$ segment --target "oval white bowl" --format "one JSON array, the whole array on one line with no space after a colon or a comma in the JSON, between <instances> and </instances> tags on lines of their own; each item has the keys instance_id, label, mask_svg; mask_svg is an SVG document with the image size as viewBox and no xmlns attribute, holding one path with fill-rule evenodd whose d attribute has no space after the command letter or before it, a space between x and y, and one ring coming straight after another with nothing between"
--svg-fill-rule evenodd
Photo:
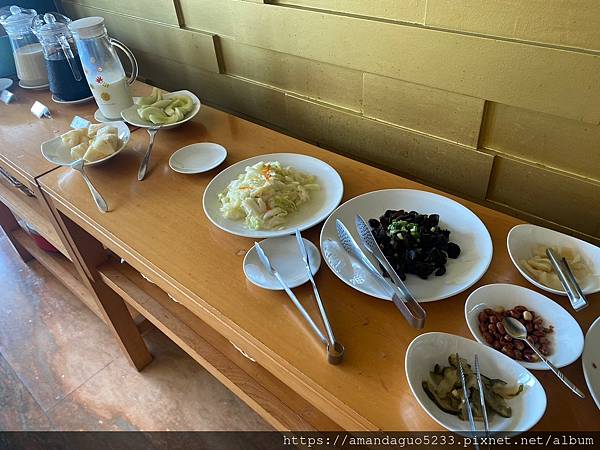
<instances>
[{"instance_id":1,"label":"oval white bowl","mask_svg":"<svg viewBox=\"0 0 600 450\"><path fill-rule=\"evenodd\" d=\"M462 421L458 417L442 411L428 396L422 388L422 381L427 379L435 364L448 365L448 355L457 352L472 365L474 360L474 354L478 355L482 374L490 377L504 379L507 383L524 384L524 390L520 395L507 401L513 412L512 417L504 418L494 414L489 419L490 431L507 433L527 431L539 421L545 412L547 400L544 388L534 375L521 365L496 350L469 339L446 333L432 332L418 335L408 347L405 358L405 370L408 383L414 397L431 418L447 429L462 434L468 434L470 429L468 421ZM478 430L483 431L480 423Z\"/></svg>"},{"instance_id":2,"label":"oval white bowl","mask_svg":"<svg viewBox=\"0 0 600 450\"><path fill-rule=\"evenodd\" d=\"M585 338L585 342L582 360L584 375L588 388L598 408L600 409L600 344L600 317L598 317L589 328Z\"/></svg>"},{"instance_id":3,"label":"oval white bowl","mask_svg":"<svg viewBox=\"0 0 600 450\"><path fill-rule=\"evenodd\" d=\"M539 226L528 224L521 224L512 228L507 237L507 246L510 258L517 269L529 282L543 290L556 294L566 296L566 292L548 287L542 284L529 275L519 261L530 258L533 254L533 249L539 246L554 247L568 247L580 252L582 256L590 268L591 274L580 284L584 294L589 294L600 292L600 248L577 238Z\"/></svg>"},{"instance_id":4,"label":"oval white bowl","mask_svg":"<svg viewBox=\"0 0 600 450\"><path fill-rule=\"evenodd\" d=\"M568 311L552 300L537 292L520 286L508 284L493 284L480 287L470 294L465 303L465 317L471 333L478 342L488 346L479 329L478 315L484 309L488 308L495 309L499 307L510 309L520 304L540 315L544 320L545 325L554 325L554 332L548 335L554 352L547 358L558 367L563 367L572 363L579 358L583 350L584 342L584 335L579 325ZM533 363L522 361L516 361L527 368L538 370L550 370L542 361Z\"/></svg>"},{"instance_id":5,"label":"oval white bowl","mask_svg":"<svg viewBox=\"0 0 600 450\"><path fill-rule=\"evenodd\" d=\"M41 144L41 151L44 157L51 163L63 166L68 166L75 161L70 154L70 148L64 145L60 136L54 138ZM84 166L91 166L100 164L112 158L122 151L127 145L130 139L130 131L127 125L122 121L115 121L111 122L102 122L107 126L112 126L117 128L119 141L121 144L119 148L113 153L105 158L91 162L86 162Z\"/></svg>"},{"instance_id":6,"label":"oval white bowl","mask_svg":"<svg viewBox=\"0 0 600 450\"><path fill-rule=\"evenodd\" d=\"M194 109L189 113L180 121L167 125L157 125L149 121L142 119L137 112L138 105L136 104L140 97L134 97L134 104L121 112L121 118L132 125L144 128L147 128L160 126L161 129L168 129L176 127L190 120L197 115L201 108L201 103L198 97L193 93L187 90L178 91L167 93L163 93L163 98L167 99L176 95L186 95L193 99Z\"/></svg>"}]
</instances>

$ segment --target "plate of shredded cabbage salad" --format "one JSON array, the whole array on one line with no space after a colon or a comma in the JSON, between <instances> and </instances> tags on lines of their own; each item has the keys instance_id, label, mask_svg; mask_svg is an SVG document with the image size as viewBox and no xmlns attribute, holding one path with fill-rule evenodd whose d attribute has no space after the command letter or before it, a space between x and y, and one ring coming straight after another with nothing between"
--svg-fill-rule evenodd
<instances>
[{"instance_id":1,"label":"plate of shredded cabbage salad","mask_svg":"<svg viewBox=\"0 0 600 450\"><path fill-rule=\"evenodd\" d=\"M325 219L340 203L343 193L343 183L338 173L329 165L318 159L300 154L278 153L258 156L241 161L225 169L210 182L204 193L203 202L204 210L209 220L218 227L230 233L246 237L259 238L282 236L294 233L295 229L303 230L312 227Z\"/></svg>"}]
</instances>

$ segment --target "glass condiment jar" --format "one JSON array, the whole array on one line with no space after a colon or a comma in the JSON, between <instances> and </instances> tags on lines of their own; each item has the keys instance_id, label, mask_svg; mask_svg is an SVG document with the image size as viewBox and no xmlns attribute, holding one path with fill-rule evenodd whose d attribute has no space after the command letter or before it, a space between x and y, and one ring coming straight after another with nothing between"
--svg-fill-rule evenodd
<instances>
[{"instance_id":1,"label":"glass condiment jar","mask_svg":"<svg viewBox=\"0 0 600 450\"><path fill-rule=\"evenodd\" d=\"M71 22L70 18L55 12L37 15L33 20L32 29L42 46L48 73L50 90L57 101L74 101L89 97L92 95L84 75L74 39L67 25Z\"/></svg>"},{"instance_id":2,"label":"glass condiment jar","mask_svg":"<svg viewBox=\"0 0 600 450\"><path fill-rule=\"evenodd\" d=\"M133 54L125 45L113 38L109 38L102 17L88 17L73 21L67 25L74 36L85 75L100 111L105 118L117 120L121 118L120 112L134 104L128 87L137 78L138 68L137 62ZM128 79L121 63L116 53L115 48L121 49L129 59L132 67L132 74Z\"/></svg>"},{"instance_id":3,"label":"glass condiment jar","mask_svg":"<svg viewBox=\"0 0 600 450\"><path fill-rule=\"evenodd\" d=\"M13 50L13 54L19 80L22 87L44 87L48 85L48 76L42 47L33 33L31 29L32 20L38 13L32 9L24 9L14 5L0 9L0 23L5 29L8 35Z\"/></svg>"}]
</instances>

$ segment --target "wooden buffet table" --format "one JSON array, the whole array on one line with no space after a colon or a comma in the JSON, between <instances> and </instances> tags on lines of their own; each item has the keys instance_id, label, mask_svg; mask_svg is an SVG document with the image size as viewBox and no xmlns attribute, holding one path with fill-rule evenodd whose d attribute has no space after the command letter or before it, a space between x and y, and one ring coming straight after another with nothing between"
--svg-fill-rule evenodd
<instances>
[{"instance_id":1,"label":"wooden buffet table","mask_svg":"<svg viewBox=\"0 0 600 450\"><path fill-rule=\"evenodd\" d=\"M149 137L141 128L133 132L129 148L107 163L87 169L88 175L107 201L112 211L103 215L96 208L80 175L67 168L49 168L32 176L41 192L55 232L66 246L79 272L87 277L87 285L134 364L140 369L150 361L129 315L124 314L121 297L153 323L275 427L282 430L437 430L441 429L420 407L409 391L404 372L404 355L409 342L421 332L440 331L471 337L464 318L464 302L469 293L481 285L505 281L530 287L511 264L506 248L506 234L520 220L456 197L449 196L473 210L488 227L494 243L494 256L489 270L472 289L449 299L424 305L428 315L424 331L413 330L391 303L364 296L345 285L323 264L316 278L338 340L346 345L346 360L338 367L326 363L324 351L283 293L263 290L246 281L241 267L245 252L253 246L253 240L227 234L209 223L202 210L202 191L221 168L254 155L278 152L293 152L311 155L330 163L341 175L345 188L344 200L366 192L387 188L412 188L438 192L433 189L308 144L203 105L199 115L182 127L157 133L149 174L143 182L136 181L137 169ZM590 396L580 401L548 371L536 371L549 399L546 413L535 430L596 430L599 414ZM181 146L204 141L220 143L230 152L224 165L208 173L190 176L175 173L167 166L170 155ZM71 116L83 113L69 110L67 122L56 119L11 139L38 151L29 153L27 159L43 165L38 143L46 139L49 129L56 134L66 131ZM590 296L591 307L574 315L585 331L600 313L600 295ZM579 359L563 371L580 387L586 387ZM308 285L294 290L312 315L317 314ZM24 114L10 120L23 131L38 119ZM318 245L320 226L316 226L303 234ZM569 311L567 298L551 296ZM0 123L0 138L4 141L7 131Z\"/></svg>"}]
</instances>

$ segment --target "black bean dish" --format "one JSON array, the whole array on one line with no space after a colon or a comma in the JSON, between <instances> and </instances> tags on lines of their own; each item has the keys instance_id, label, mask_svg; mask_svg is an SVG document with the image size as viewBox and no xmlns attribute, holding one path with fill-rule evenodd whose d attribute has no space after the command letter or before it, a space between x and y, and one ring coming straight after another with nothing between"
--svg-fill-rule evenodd
<instances>
[{"instance_id":1,"label":"black bean dish","mask_svg":"<svg viewBox=\"0 0 600 450\"><path fill-rule=\"evenodd\" d=\"M369 224L376 240L384 254L403 281L408 273L414 274L425 280L433 273L437 276L445 275L446 269L445 265L448 258L456 259L460 254L461 250L458 245L449 241L450 231L439 227L439 215L435 214L427 215L418 213L414 211L407 212L403 210L388 210L378 219L370 219ZM384 275L388 276L384 269Z\"/></svg>"}]
</instances>

